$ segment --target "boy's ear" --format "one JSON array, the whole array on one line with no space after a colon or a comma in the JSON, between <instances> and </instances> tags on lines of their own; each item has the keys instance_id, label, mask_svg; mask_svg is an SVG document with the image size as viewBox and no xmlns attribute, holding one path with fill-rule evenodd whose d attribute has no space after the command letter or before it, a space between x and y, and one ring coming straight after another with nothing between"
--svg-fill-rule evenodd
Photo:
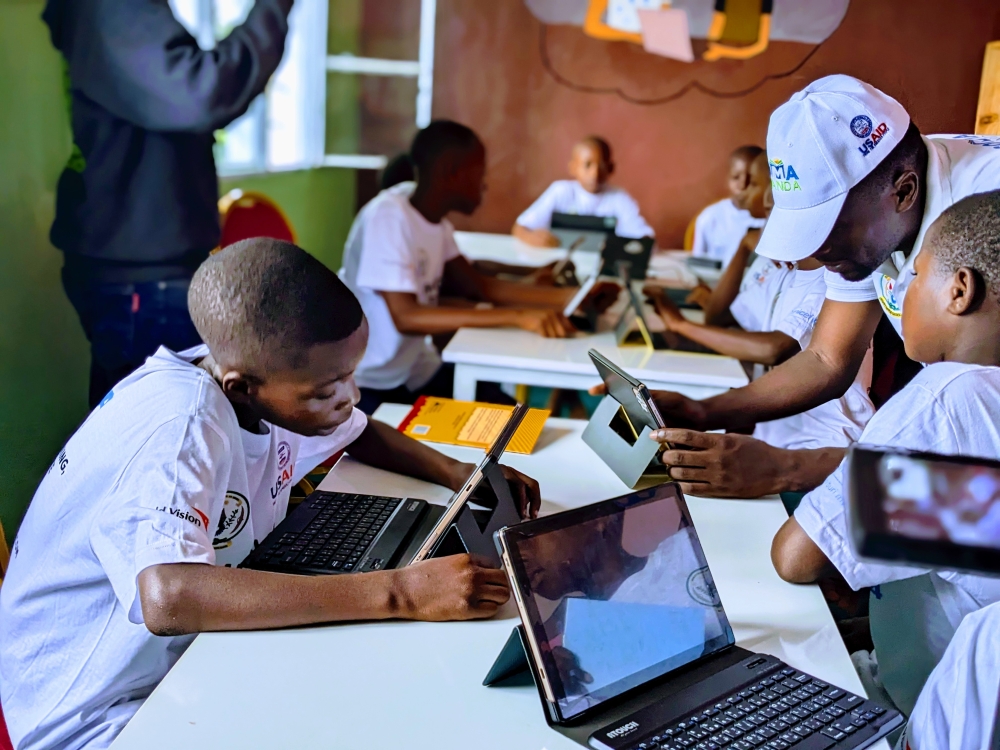
<instances>
[{"instance_id":1,"label":"boy's ear","mask_svg":"<svg viewBox=\"0 0 1000 750\"><path fill-rule=\"evenodd\" d=\"M251 399L250 397L251 385L250 381L246 376L239 372L231 370L225 372L221 380L221 385L225 394L232 402L242 404L249 404Z\"/></svg>"},{"instance_id":2,"label":"boy's ear","mask_svg":"<svg viewBox=\"0 0 1000 750\"><path fill-rule=\"evenodd\" d=\"M953 274L950 289L950 297L947 309L949 313L956 315L963 315L972 313L979 309L985 297L986 285L981 275L974 269L964 266L957 269Z\"/></svg>"},{"instance_id":3,"label":"boy's ear","mask_svg":"<svg viewBox=\"0 0 1000 750\"><path fill-rule=\"evenodd\" d=\"M607 175L609 176L613 174L615 170L615 162L612 160L607 162L606 166L607 170Z\"/></svg>"}]
</instances>

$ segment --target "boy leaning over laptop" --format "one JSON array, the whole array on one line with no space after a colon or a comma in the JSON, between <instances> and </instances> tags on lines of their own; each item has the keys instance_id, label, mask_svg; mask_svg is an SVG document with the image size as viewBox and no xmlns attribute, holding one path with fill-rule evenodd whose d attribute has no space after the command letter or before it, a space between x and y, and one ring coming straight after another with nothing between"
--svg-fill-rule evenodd
<instances>
[{"instance_id":1,"label":"boy leaning over laptop","mask_svg":"<svg viewBox=\"0 0 1000 750\"><path fill-rule=\"evenodd\" d=\"M199 631L279 628L329 621L392 618L443 620L488 617L509 598L505 575L462 555L432 560L401 569L354 575L294 576L234 568L285 517L290 487L322 460L342 449L368 464L458 489L475 467L452 460L355 410L358 394L352 375L365 350L369 330L358 301L332 272L295 245L260 237L233 245L207 260L195 274L188 297L192 319L207 345L176 354L162 347L144 366L114 387L68 442L40 484L20 529L0 598L0 698L16 748L107 748ZM535 515L539 504L538 483L504 468L523 515Z\"/></svg>"}]
</instances>

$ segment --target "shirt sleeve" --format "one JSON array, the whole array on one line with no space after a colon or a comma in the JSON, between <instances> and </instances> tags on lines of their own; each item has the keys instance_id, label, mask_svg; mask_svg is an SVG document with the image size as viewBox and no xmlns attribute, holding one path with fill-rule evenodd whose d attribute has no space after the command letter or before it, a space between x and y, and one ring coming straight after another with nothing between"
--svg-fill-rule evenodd
<instances>
[{"instance_id":1,"label":"shirt sleeve","mask_svg":"<svg viewBox=\"0 0 1000 750\"><path fill-rule=\"evenodd\" d=\"M189 417L179 417L158 428L131 460L103 503L104 509L95 520L89 532L91 546L131 623L143 623L137 583L139 572L156 564L181 563L215 564L210 519L218 519L225 498L232 462L232 453L228 438L216 428L202 420Z\"/></svg>"},{"instance_id":2,"label":"shirt sleeve","mask_svg":"<svg viewBox=\"0 0 1000 750\"><path fill-rule=\"evenodd\" d=\"M759 304L761 295L757 287L749 287L738 294L730 306L730 311L736 321L744 330L756 332L762 328L762 319L760 313Z\"/></svg>"},{"instance_id":3,"label":"shirt sleeve","mask_svg":"<svg viewBox=\"0 0 1000 750\"><path fill-rule=\"evenodd\" d=\"M132 0L114 3L77 0L70 38L53 39L68 59L71 85L89 99L126 121L153 131L209 132L227 125L246 111L251 101L260 94L282 58L292 0L257 0L245 21L211 50L201 50L196 41L174 17L167 3L156 0Z\"/></svg>"},{"instance_id":4,"label":"shirt sleeve","mask_svg":"<svg viewBox=\"0 0 1000 750\"><path fill-rule=\"evenodd\" d=\"M291 484L295 485L318 465L331 456L348 447L357 439L368 425L368 416L355 407L350 418L330 435L325 436L305 437L298 436L297 455Z\"/></svg>"},{"instance_id":5,"label":"shirt sleeve","mask_svg":"<svg viewBox=\"0 0 1000 750\"><path fill-rule=\"evenodd\" d=\"M854 590L924 574L927 570L865 561L858 558L849 539L845 486L846 458L820 487L806 495L794 515L801 528L821 550ZM875 446L885 446L942 453L954 453L956 444L946 412L928 389L912 384L884 405L872 418L862 435L860 442Z\"/></svg>"},{"instance_id":6,"label":"shirt sleeve","mask_svg":"<svg viewBox=\"0 0 1000 750\"><path fill-rule=\"evenodd\" d=\"M367 214L363 231L356 281L357 286L378 291L419 293L419 288L414 256L410 241L407 220L400 207L391 199L386 199Z\"/></svg>"},{"instance_id":7,"label":"shirt sleeve","mask_svg":"<svg viewBox=\"0 0 1000 750\"><path fill-rule=\"evenodd\" d=\"M638 204L632 196L623 190L618 192L616 203L616 234L623 237L634 238L651 237L655 236L654 231L642 216Z\"/></svg>"},{"instance_id":8,"label":"shirt sleeve","mask_svg":"<svg viewBox=\"0 0 1000 750\"><path fill-rule=\"evenodd\" d=\"M536 201L517 218L516 223L530 230L547 229L551 226L551 221L560 188L560 182L553 182Z\"/></svg>"},{"instance_id":9,"label":"shirt sleeve","mask_svg":"<svg viewBox=\"0 0 1000 750\"><path fill-rule=\"evenodd\" d=\"M784 316L782 320L775 321L774 330L782 332L799 342L800 348L805 349L818 320L818 315L825 297L824 292L813 292L808 294Z\"/></svg>"},{"instance_id":10,"label":"shirt sleeve","mask_svg":"<svg viewBox=\"0 0 1000 750\"><path fill-rule=\"evenodd\" d=\"M824 273L824 277L826 285L826 298L838 302L861 302L874 301L878 299L873 280L869 277L857 282L848 281L838 274L827 269Z\"/></svg>"}]
</instances>

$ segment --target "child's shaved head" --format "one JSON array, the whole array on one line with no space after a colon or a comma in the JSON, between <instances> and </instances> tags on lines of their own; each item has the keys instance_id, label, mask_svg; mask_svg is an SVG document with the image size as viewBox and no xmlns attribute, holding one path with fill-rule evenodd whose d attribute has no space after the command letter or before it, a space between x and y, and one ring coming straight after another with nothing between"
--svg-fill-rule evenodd
<instances>
[{"instance_id":1,"label":"child's shaved head","mask_svg":"<svg viewBox=\"0 0 1000 750\"><path fill-rule=\"evenodd\" d=\"M732 151L730 158L730 162L743 161L749 166L765 149L755 145L744 145Z\"/></svg>"},{"instance_id":2,"label":"child's shaved head","mask_svg":"<svg viewBox=\"0 0 1000 750\"><path fill-rule=\"evenodd\" d=\"M577 180L584 189L592 193L600 192L608 178L614 172L614 164L610 145L606 140L598 136L591 135L580 140L574 145L568 169L570 176Z\"/></svg>"},{"instance_id":3,"label":"child's shaved head","mask_svg":"<svg viewBox=\"0 0 1000 750\"><path fill-rule=\"evenodd\" d=\"M970 195L945 210L935 223L933 241L926 244L932 248L941 270L951 273L962 267L972 268L982 277L987 289L995 296L1000 297L1000 190Z\"/></svg>"},{"instance_id":4,"label":"child's shaved head","mask_svg":"<svg viewBox=\"0 0 1000 750\"><path fill-rule=\"evenodd\" d=\"M345 340L361 326L363 319L361 305L353 294L333 272L302 249L290 243L270 238L254 238L238 242L209 257L195 273L188 294L190 314L197 330L219 364L260 373L295 366L302 361L311 346Z\"/></svg>"}]
</instances>

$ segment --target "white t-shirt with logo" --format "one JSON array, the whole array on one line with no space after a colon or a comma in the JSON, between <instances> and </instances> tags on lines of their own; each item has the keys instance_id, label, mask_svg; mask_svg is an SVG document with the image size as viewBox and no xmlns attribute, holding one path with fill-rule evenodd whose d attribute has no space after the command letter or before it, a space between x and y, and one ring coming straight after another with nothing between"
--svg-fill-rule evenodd
<instances>
[{"instance_id":1,"label":"white t-shirt with logo","mask_svg":"<svg viewBox=\"0 0 1000 750\"><path fill-rule=\"evenodd\" d=\"M994 604L977 612L971 613L962 621L940 662L929 677L915 705L899 747L908 750L982 750L989 747L1000 688L1000 604Z\"/></svg>"},{"instance_id":2,"label":"white t-shirt with logo","mask_svg":"<svg viewBox=\"0 0 1000 750\"><path fill-rule=\"evenodd\" d=\"M330 436L307 438L266 424L267 434L252 434L240 428L234 410L213 377L191 362L208 354L206 346L176 354L162 347L138 370L115 386L66 444L40 484L14 541L9 569L0 592L0 699L12 738L19 749L107 748L195 637L155 637L144 624L137 583L139 572L153 565L182 562L234 566L286 516L290 488L321 461L352 443L367 425L367 417L358 411Z\"/></svg>"},{"instance_id":3,"label":"white t-shirt with logo","mask_svg":"<svg viewBox=\"0 0 1000 750\"><path fill-rule=\"evenodd\" d=\"M692 253L693 257L702 257L721 261L724 267L728 264L737 251L741 242L750 228L762 228L767 220L754 218L748 210L737 208L731 199L726 198L708 206L696 217Z\"/></svg>"},{"instance_id":4,"label":"white t-shirt with logo","mask_svg":"<svg viewBox=\"0 0 1000 750\"><path fill-rule=\"evenodd\" d=\"M552 183L535 202L518 217L516 223L530 230L549 229L553 213L562 213L617 218L615 233L620 237L640 238L654 235L654 231L641 215L637 202L624 190L607 184L597 193L590 193L575 180L559 180Z\"/></svg>"},{"instance_id":5,"label":"white t-shirt with logo","mask_svg":"<svg viewBox=\"0 0 1000 750\"><path fill-rule=\"evenodd\" d=\"M735 320L747 331L781 331L797 341L803 350L807 347L816 324L826 291L823 268L807 271L787 268L763 257L758 257L745 276L739 293L730 308ZM857 440L875 411L868 394L872 372L872 354L870 346L856 378L844 395L800 414L757 424L753 436L776 447L787 449L812 449L824 447L845 447Z\"/></svg>"},{"instance_id":6,"label":"white t-shirt with logo","mask_svg":"<svg viewBox=\"0 0 1000 750\"><path fill-rule=\"evenodd\" d=\"M870 602L870 620L881 682L900 708L909 713L924 682L965 615L1000 600L1000 579L949 571L931 571L858 559L848 538L844 483L846 461L818 488L805 496L794 517L810 539L820 548L853 589L879 585ZM944 454L1000 459L1000 368L945 362L927 365L912 381L875 413L860 438L860 443Z\"/></svg>"},{"instance_id":7,"label":"white t-shirt with logo","mask_svg":"<svg viewBox=\"0 0 1000 750\"><path fill-rule=\"evenodd\" d=\"M934 135L923 138L928 150L925 205L923 219L911 253L908 258L899 251L867 279L857 282L850 282L834 272L827 272L827 298L835 301L856 302L879 301L886 315L897 331L902 337L901 312L906 290L913 277L913 263L931 224L950 206L969 195L1000 189L1000 136L956 135Z\"/></svg>"},{"instance_id":8,"label":"white t-shirt with logo","mask_svg":"<svg viewBox=\"0 0 1000 750\"><path fill-rule=\"evenodd\" d=\"M401 292L414 294L421 306L437 306L445 264L460 255L452 225L446 218L436 224L429 222L408 202L416 183L405 182L383 191L364 207L353 223L346 243L340 277L358 298L369 323L369 345L354 377L360 387L387 390L403 385L413 391L428 383L442 363L428 336L402 334L397 329L384 299L379 292Z\"/></svg>"}]
</instances>

